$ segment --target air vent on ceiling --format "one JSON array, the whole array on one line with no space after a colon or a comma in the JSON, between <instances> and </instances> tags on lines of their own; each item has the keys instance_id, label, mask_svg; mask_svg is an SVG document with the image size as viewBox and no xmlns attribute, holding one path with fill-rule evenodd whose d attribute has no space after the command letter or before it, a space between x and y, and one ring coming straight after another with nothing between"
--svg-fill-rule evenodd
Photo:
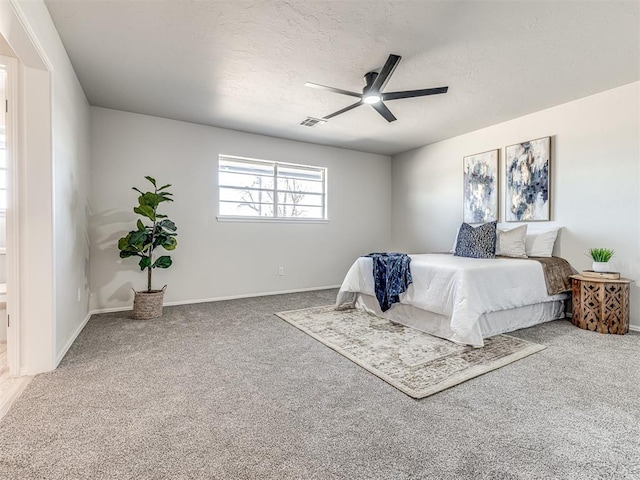
<instances>
[{"instance_id":1,"label":"air vent on ceiling","mask_svg":"<svg viewBox=\"0 0 640 480\"><path fill-rule=\"evenodd\" d=\"M312 127L316 127L327 122L327 120L310 117L306 117L302 122L301 120L300 125L305 126Z\"/></svg>"}]
</instances>

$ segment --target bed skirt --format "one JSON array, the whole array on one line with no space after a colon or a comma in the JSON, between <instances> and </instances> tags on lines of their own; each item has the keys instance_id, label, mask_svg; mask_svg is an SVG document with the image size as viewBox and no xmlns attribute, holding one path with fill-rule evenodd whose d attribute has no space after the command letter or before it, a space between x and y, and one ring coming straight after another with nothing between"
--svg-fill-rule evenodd
<instances>
[{"instance_id":1,"label":"bed skirt","mask_svg":"<svg viewBox=\"0 0 640 480\"><path fill-rule=\"evenodd\" d=\"M482 314L477 325L483 338L510 332L565 317L565 300L569 298L571 294L564 294L565 298L546 302ZM397 303L389 311L382 312L375 297L364 294L353 294L357 297L355 301L355 307L389 320L427 333L459 343L450 327L450 318L446 316L416 308L410 305Z\"/></svg>"}]
</instances>

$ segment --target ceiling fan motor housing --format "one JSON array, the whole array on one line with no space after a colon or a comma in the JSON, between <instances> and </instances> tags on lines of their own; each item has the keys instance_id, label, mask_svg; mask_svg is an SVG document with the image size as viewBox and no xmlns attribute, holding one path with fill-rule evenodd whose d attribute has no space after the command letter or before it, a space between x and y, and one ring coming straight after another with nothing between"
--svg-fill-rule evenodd
<instances>
[{"instance_id":1,"label":"ceiling fan motor housing","mask_svg":"<svg viewBox=\"0 0 640 480\"><path fill-rule=\"evenodd\" d=\"M368 93L366 92L370 89L378 75L378 72L369 72L364 75L365 86L363 90L363 94Z\"/></svg>"}]
</instances>

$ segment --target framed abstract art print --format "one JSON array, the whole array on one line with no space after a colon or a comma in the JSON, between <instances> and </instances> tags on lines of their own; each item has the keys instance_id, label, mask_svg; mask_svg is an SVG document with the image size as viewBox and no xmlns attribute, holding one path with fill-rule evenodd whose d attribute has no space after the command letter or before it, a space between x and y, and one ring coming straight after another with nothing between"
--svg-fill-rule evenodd
<instances>
[{"instance_id":1,"label":"framed abstract art print","mask_svg":"<svg viewBox=\"0 0 640 480\"><path fill-rule=\"evenodd\" d=\"M463 222L468 223L484 223L498 220L498 187L499 149L463 157Z\"/></svg>"},{"instance_id":2,"label":"framed abstract art print","mask_svg":"<svg viewBox=\"0 0 640 480\"><path fill-rule=\"evenodd\" d=\"M550 221L550 136L529 141L505 147L505 221L510 222L543 221Z\"/></svg>"}]
</instances>

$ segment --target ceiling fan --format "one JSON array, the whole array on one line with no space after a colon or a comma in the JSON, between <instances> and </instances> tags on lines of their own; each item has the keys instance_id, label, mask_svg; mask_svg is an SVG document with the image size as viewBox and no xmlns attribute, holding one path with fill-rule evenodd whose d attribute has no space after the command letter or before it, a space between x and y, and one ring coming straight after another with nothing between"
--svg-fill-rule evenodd
<instances>
[{"instance_id":1,"label":"ceiling fan","mask_svg":"<svg viewBox=\"0 0 640 480\"><path fill-rule=\"evenodd\" d=\"M359 101L338 111L325 116L321 120L326 120L351 110L363 104L369 104L383 117L389 122L395 121L397 119L386 106L383 102L393 100L447 93L449 87L441 87L425 89L383 93L382 90L386 85L402 57L398 55L390 54L380 73L374 72L369 72L364 75L365 84L362 93L354 92L313 83L307 82L305 86L359 98Z\"/></svg>"}]
</instances>

